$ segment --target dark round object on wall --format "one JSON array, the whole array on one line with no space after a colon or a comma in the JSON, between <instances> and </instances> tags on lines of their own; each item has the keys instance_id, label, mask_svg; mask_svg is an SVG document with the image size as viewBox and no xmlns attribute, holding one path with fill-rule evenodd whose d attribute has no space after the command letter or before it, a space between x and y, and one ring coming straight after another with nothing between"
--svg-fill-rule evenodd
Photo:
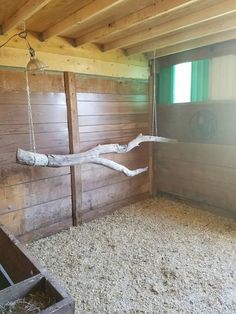
<instances>
[{"instance_id":1,"label":"dark round object on wall","mask_svg":"<svg viewBox=\"0 0 236 314\"><path fill-rule=\"evenodd\" d=\"M213 137L215 135L217 128L217 120L216 115L212 112L208 110L200 110L193 114L193 115L190 121L190 128L191 134L193 138L199 140L206 141Z\"/></svg>"}]
</instances>

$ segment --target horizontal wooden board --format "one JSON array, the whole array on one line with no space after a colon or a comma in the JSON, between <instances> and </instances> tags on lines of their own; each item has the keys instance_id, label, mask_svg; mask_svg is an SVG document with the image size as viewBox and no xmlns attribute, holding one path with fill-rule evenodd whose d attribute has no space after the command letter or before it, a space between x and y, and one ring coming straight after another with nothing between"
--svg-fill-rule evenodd
<instances>
[{"instance_id":1,"label":"horizontal wooden board","mask_svg":"<svg viewBox=\"0 0 236 314\"><path fill-rule=\"evenodd\" d=\"M157 171L157 177L168 176L168 175L174 179L172 180L179 179L189 181L190 186L192 181L205 182L209 185L217 185L222 188L222 193L236 185L236 169L234 168L223 167L206 164L197 163L182 161L168 159L160 160L159 158L156 171Z\"/></svg>"},{"instance_id":2,"label":"horizontal wooden board","mask_svg":"<svg viewBox=\"0 0 236 314\"><path fill-rule=\"evenodd\" d=\"M34 132L37 133L48 133L63 132L67 132L68 128L66 123L34 123ZM4 124L3 125L4 121L1 121L0 128L0 136L4 135L13 134L29 134L29 124Z\"/></svg>"},{"instance_id":3,"label":"horizontal wooden board","mask_svg":"<svg viewBox=\"0 0 236 314\"><path fill-rule=\"evenodd\" d=\"M108 185L104 187L99 188L95 190L89 191L83 193L82 206L83 211L88 209L92 210L103 205L111 204L112 203L132 196L148 192L148 180L146 175L142 174L138 176L131 178L128 180L114 184Z\"/></svg>"},{"instance_id":4,"label":"horizontal wooden board","mask_svg":"<svg viewBox=\"0 0 236 314\"><path fill-rule=\"evenodd\" d=\"M30 145L30 141L29 134L10 134L8 135L0 136L0 155L1 153L12 152L16 152L17 148L19 148L19 147L23 149L30 150L31 149ZM68 133L66 132L56 132L58 133L53 133L35 134L35 139L36 147L37 149L41 149L53 147L62 146L68 145Z\"/></svg>"},{"instance_id":5,"label":"horizontal wooden board","mask_svg":"<svg viewBox=\"0 0 236 314\"><path fill-rule=\"evenodd\" d=\"M68 218L70 219L63 219L63 221L58 222L32 231L19 236L18 237L19 240L24 243L28 243L28 242L52 235L60 232L64 230L69 229L72 225L72 218Z\"/></svg>"},{"instance_id":6,"label":"horizontal wooden board","mask_svg":"<svg viewBox=\"0 0 236 314\"><path fill-rule=\"evenodd\" d=\"M87 126L81 126L79 127L79 131L81 134L84 133L95 132L114 131L121 130L119 131L128 130L132 130L137 129L137 130L141 129L145 129L147 130L149 126L148 123L149 122L133 122L135 123L117 124L99 125L90 126L92 125ZM0 127L0 133L1 131L1 125Z\"/></svg>"},{"instance_id":7,"label":"horizontal wooden board","mask_svg":"<svg viewBox=\"0 0 236 314\"><path fill-rule=\"evenodd\" d=\"M77 93L77 102L83 101L82 102L86 101L91 102L125 102L146 102L148 101L148 97L146 94L134 95L111 94L97 93Z\"/></svg>"},{"instance_id":8,"label":"horizontal wooden board","mask_svg":"<svg viewBox=\"0 0 236 314\"><path fill-rule=\"evenodd\" d=\"M21 235L31 231L39 229L43 227L49 226L58 222L65 220L70 219L71 215L71 196L67 197L31 207L22 209L5 214L0 215L0 223L4 224L13 234L17 235Z\"/></svg>"},{"instance_id":9,"label":"horizontal wooden board","mask_svg":"<svg viewBox=\"0 0 236 314\"><path fill-rule=\"evenodd\" d=\"M236 168L236 147L227 145L214 145L191 143L178 143L176 144L157 144L156 155L157 161L160 160L170 159L184 161L195 162L208 165L214 165L223 167L227 167Z\"/></svg>"},{"instance_id":10,"label":"horizontal wooden board","mask_svg":"<svg viewBox=\"0 0 236 314\"><path fill-rule=\"evenodd\" d=\"M0 197L1 201L0 206L0 214L9 213L9 212L41 204L71 195L70 180L70 175L63 175L61 176L55 177L36 181L7 187L0 188Z\"/></svg>"},{"instance_id":11,"label":"horizontal wooden board","mask_svg":"<svg viewBox=\"0 0 236 314\"><path fill-rule=\"evenodd\" d=\"M149 115L146 113L125 114L122 115L118 114L110 115L101 115L93 116L95 115L87 116L80 116L78 117L79 125L82 126L87 126L104 125L123 124L136 123L140 123L147 122L149 119Z\"/></svg>"},{"instance_id":12,"label":"horizontal wooden board","mask_svg":"<svg viewBox=\"0 0 236 314\"><path fill-rule=\"evenodd\" d=\"M77 75L77 79L76 86L77 93L104 93L109 94L109 93L118 95L121 94L132 94L132 95L136 94L140 95L141 94L147 94L148 90L148 81L136 80L119 79L101 78L92 77L81 75Z\"/></svg>"},{"instance_id":13,"label":"horizontal wooden board","mask_svg":"<svg viewBox=\"0 0 236 314\"><path fill-rule=\"evenodd\" d=\"M235 189L232 187L229 189L224 188L216 184L210 184L206 181L199 181L192 179L184 180L187 178L181 178L175 177L172 181L169 175L158 175L158 191L170 193L184 198L200 202L220 208L222 208L225 210L235 211L236 205Z\"/></svg>"},{"instance_id":14,"label":"horizontal wooden board","mask_svg":"<svg viewBox=\"0 0 236 314\"><path fill-rule=\"evenodd\" d=\"M98 132L93 132L81 133L80 136L80 140L81 142L94 141L102 141L107 139L108 137L111 141L112 139L116 140L118 138L127 137L131 136L136 137L137 135L141 133L144 134L148 134L148 128L140 128L142 127L134 129L126 130L122 130Z\"/></svg>"},{"instance_id":15,"label":"horizontal wooden board","mask_svg":"<svg viewBox=\"0 0 236 314\"><path fill-rule=\"evenodd\" d=\"M149 197L149 193L144 193L142 194L136 195L117 202L113 202L113 203L108 205L99 207L93 210L90 210L82 212L82 220L83 222L87 222L96 218L102 217L106 215L110 214L116 210L117 210L123 207L146 199Z\"/></svg>"},{"instance_id":16,"label":"horizontal wooden board","mask_svg":"<svg viewBox=\"0 0 236 314\"><path fill-rule=\"evenodd\" d=\"M86 191L90 191L101 187L120 182L122 182L130 180L131 179L122 173L117 172L111 169L106 168L102 166L98 166L95 171L94 167L92 167L92 169L85 171L82 172L82 190L86 192ZM127 167L132 170L145 167L148 166L148 160L147 158L143 159L140 159L136 158L138 159L128 160L129 161L124 160L120 160L119 163ZM94 173L96 173L96 176L94 176Z\"/></svg>"},{"instance_id":17,"label":"horizontal wooden board","mask_svg":"<svg viewBox=\"0 0 236 314\"><path fill-rule=\"evenodd\" d=\"M63 74L58 72L46 72L42 73L38 73L35 75L29 75L30 89L33 92L55 92L53 93L60 92L64 92L64 85ZM7 70L1 69L0 74L0 92L13 91L25 91L26 87L25 74L24 70L17 69L12 69L8 68Z\"/></svg>"},{"instance_id":18,"label":"horizontal wooden board","mask_svg":"<svg viewBox=\"0 0 236 314\"><path fill-rule=\"evenodd\" d=\"M25 218L24 233L54 224L61 221L66 220L71 218L71 197L61 198L42 204L28 208L24 210L25 214Z\"/></svg>"},{"instance_id":19,"label":"horizontal wooden board","mask_svg":"<svg viewBox=\"0 0 236 314\"><path fill-rule=\"evenodd\" d=\"M170 106L159 106L157 111L158 123L158 129L159 135L176 139L183 142L195 142L211 144L236 145L236 126L234 117L236 116L236 110L235 101L227 101L223 102L219 102L184 104L177 104ZM196 126L196 119L200 119L198 123L200 123L198 127L199 131L193 130ZM199 114L203 115L197 118Z\"/></svg>"},{"instance_id":20,"label":"horizontal wooden board","mask_svg":"<svg viewBox=\"0 0 236 314\"><path fill-rule=\"evenodd\" d=\"M30 167L21 165L15 163L11 164L2 166L0 164L0 175L1 179L0 183L0 187L9 186L22 183L31 182L35 180L47 179L47 178L59 176L67 174L70 174L70 168L68 167L55 168L41 167Z\"/></svg>"},{"instance_id":21,"label":"horizontal wooden board","mask_svg":"<svg viewBox=\"0 0 236 314\"><path fill-rule=\"evenodd\" d=\"M38 105L32 106L33 123L67 123L67 111L65 106ZM4 105L0 105L0 124L28 124L28 110L27 106L24 106L16 104L14 106Z\"/></svg>"},{"instance_id":22,"label":"horizontal wooden board","mask_svg":"<svg viewBox=\"0 0 236 314\"><path fill-rule=\"evenodd\" d=\"M30 102L32 106L35 105L53 105L51 106L60 105L66 105L65 93L56 93L50 92L52 93L38 92L30 92ZM1 92L0 95L0 107L5 104L10 105L16 105L14 104L22 105L26 105L27 103L27 95L26 90L24 91L12 91L9 95L9 91Z\"/></svg>"},{"instance_id":23,"label":"horizontal wooden board","mask_svg":"<svg viewBox=\"0 0 236 314\"><path fill-rule=\"evenodd\" d=\"M221 208L225 211L236 211L236 198L234 188L236 181L236 147L228 145L200 144L196 143L178 143L174 145L166 144L158 144L157 148L154 155L156 168L155 170L157 190L179 196L183 198L207 204L216 207Z\"/></svg>"},{"instance_id":24,"label":"horizontal wooden board","mask_svg":"<svg viewBox=\"0 0 236 314\"><path fill-rule=\"evenodd\" d=\"M81 101L79 102L78 103L78 112L80 116L87 115L103 115L120 114L124 114L143 113L147 113L148 111L148 103L146 102L134 102L136 103L130 102L85 102Z\"/></svg>"}]
</instances>

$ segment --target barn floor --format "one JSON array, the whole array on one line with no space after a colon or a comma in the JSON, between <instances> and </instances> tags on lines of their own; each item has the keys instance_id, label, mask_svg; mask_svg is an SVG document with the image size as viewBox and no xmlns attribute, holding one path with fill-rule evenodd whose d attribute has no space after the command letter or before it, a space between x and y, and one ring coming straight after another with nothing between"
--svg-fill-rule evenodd
<instances>
[{"instance_id":1,"label":"barn floor","mask_svg":"<svg viewBox=\"0 0 236 314\"><path fill-rule=\"evenodd\" d=\"M232 221L192 207L180 201L160 197L156 199L142 202L124 208L111 215L44 239L31 243L28 247L33 254L60 280L76 300L77 304L77 313L212 313L236 313L236 223Z\"/></svg>"}]
</instances>

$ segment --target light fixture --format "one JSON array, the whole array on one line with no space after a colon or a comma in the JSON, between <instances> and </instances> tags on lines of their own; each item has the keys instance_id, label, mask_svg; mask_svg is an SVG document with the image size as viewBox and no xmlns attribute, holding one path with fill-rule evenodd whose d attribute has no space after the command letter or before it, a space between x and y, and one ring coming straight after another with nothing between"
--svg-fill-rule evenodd
<instances>
[{"instance_id":1,"label":"light fixture","mask_svg":"<svg viewBox=\"0 0 236 314\"><path fill-rule=\"evenodd\" d=\"M27 64L26 67L27 71L28 71L34 74L35 73L40 72L46 69L47 68L46 64L37 58L36 57L35 51L31 46L27 38L27 33L28 32L24 31L20 33L19 32L19 37L24 39L26 41L29 51L30 56L30 60Z\"/></svg>"},{"instance_id":2,"label":"light fixture","mask_svg":"<svg viewBox=\"0 0 236 314\"><path fill-rule=\"evenodd\" d=\"M45 63L37 58L36 58L34 49L31 46L29 49L30 57L30 61L28 62L26 67L27 71L34 73L42 71L46 69L47 67Z\"/></svg>"},{"instance_id":3,"label":"light fixture","mask_svg":"<svg viewBox=\"0 0 236 314\"><path fill-rule=\"evenodd\" d=\"M1 45L0 44L0 48L4 47L11 39L17 36L25 40L29 51L30 57L30 61L27 63L26 68L27 71L33 73L31 74L35 74L44 70L47 68L46 64L42 61L37 58L35 52L35 51L31 46L27 38L27 30L26 32L25 30L15 34L9 38L6 42Z\"/></svg>"}]
</instances>

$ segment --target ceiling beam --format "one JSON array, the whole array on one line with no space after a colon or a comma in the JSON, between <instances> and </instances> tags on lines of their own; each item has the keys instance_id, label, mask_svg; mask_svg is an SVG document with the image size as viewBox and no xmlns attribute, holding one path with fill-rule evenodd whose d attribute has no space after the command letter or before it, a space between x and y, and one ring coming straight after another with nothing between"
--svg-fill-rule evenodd
<instances>
[{"instance_id":1,"label":"ceiling beam","mask_svg":"<svg viewBox=\"0 0 236 314\"><path fill-rule=\"evenodd\" d=\"M218 52L218 54L231 54L235 53L236 43L235 41L233 44L227 42L236 39L236 29L233 30L220 32L220 33L210 35L192 40L164 48L156 50L155 52L155 58L158 58L166 56L173 55L180 53L180 59L182 56L183 52L198 48L210 46L208 50L210 55L216 56ZM208 45L218 44L223 42L226 42L220 48L220 52L219 49ZM153 59L154 53L150 51L147 55L149 59ZM199 59L206 57L207 56L202 56L200 52L198 52ZM186 59L184 61L182 60L179 62L185 62L191 60Z\"/></svg>"},{"instance_id":2,"label":"ceiling beam","mask_svg":"<svg viewBox=\"0 0 236 314\"><path fill-rule=\"evenodd\" d=\"M13 15L6 19L1 28L2 28L2 33L4 34L18 26L19 24L25 21L35 14L35 13L48 4L51 0L28 0L23 6L16 11Z\"/></svg>"},{"instance_id":3,"label":"ceiling beam","mask_svg":"<svg viewBox=\"0 0 236 314\"><path fill-rule=\"evenodd\" d=\"M216 34L224 31L236 29L236 25L235 21L236 17L236 13L229 15L206 22L201 24L196 27L195 25L183 31L178 31L170 34L171 35L154 38L150 40L144 41L138 45L125 49L127 55L131 55L134 54L147 52L160 49L178 44L181 44L188 41L207 36L212 34Z\"/></svg>"},{"instance_id":4,"label":"ceiling beam","mask_svg":"<svg viewBox=\"0 0 236 314\"><path fill-rule=\"evenodd\" d=\"M187 15L181 18L174 19L165 23L152 27L148 28L142 31L136 33L127 37L123 38L104 44L103 49L105 51L111 50L128 46L136 44L142 41L161 36L168 34L174 31L180 30L200 23L209 21L231 13L236 11L235 0L225 0L227 1L217 0L216 4L209 6L206 1L206 7L194 12Z\"/></svg>"},{"instance_id":5,"label":"ceiling beam","mask_svg":"<svg viewBox=\"0 0 236 314\"><path fill-rule=\"evenodd\" d=\"M102 27L94 30L77 38L76 43L77 46L82 45L88 42L95 42L98 40L113 34L129 29L130 27L134 27L139 25L143 22L147 23L146 22L181 8L191 5L191 4L200 1L198 0L175 0L171 1L168 0L156 1L150 5L138 11L125 16L120 19Z\"/></svg>"},{"instance_id":6,"label":"ceiling beam","mask_svg":"<svg viewBox=\"0 0 236 314\"><path fill-rule=\"evenodd\" d=\"M66 18L59 22L42 33L42 40L46 40L54 36L59 35L72 29L77 26L94 18L99 15L101 15L108 10L114 8L126 0L94 0L94 1Z\"/></svg>"}]
</instances>

